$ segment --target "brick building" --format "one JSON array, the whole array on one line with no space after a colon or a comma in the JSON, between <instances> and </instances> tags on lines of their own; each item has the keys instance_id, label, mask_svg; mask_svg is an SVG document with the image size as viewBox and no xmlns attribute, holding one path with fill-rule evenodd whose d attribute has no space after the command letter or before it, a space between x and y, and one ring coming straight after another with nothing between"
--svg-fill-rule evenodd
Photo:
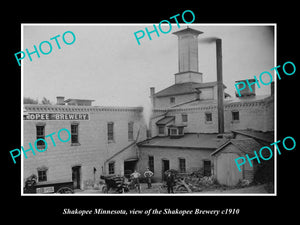
<instances>
[{"instance_id":1,"label":"brick building","mask_svg":"<svg viewBox=\"0 0 300 225\"><path fill-rule=\"evenodd\" d=\"M31 152L27 152L28 159L23 158L23 179L36 173L39 182L47 181L66 180L74 182L74 187L80 189L86 189L99 182L100 175L105 174L124 174L125 169L133 171L137 157L137 150L135 143L145 139L146 134L146 130L141 107L99 107L91 105L91 100L63 100L59 96L57 105L24 105L25 110L24 117L24 133L23 146L25 150L30 148L28 143L33 143L39 138L46 138L48 145L47 151L41 152L36 152L35 156ZM63 128L69 129L71 136L69 141L64 143L58 140L57 132ZM68 138L66 132L61 132L61 139L65 140ZM52 144L50 137L45 137L54 132L56 133L52 136L56 145ZM41 149L44 149L43 142L37 142L37 147L41 144ZM70 102L70 105L63 105Z\"/></svg>"},{"instance_id":2,"label":"brick building","mask_svg":"<svg viewBox=\"0 0 300 225\"><path fill-rule=\"evenodd\" d=\"M150 96L153 108L151 120L149 124L152 138L140 143L139 147L141 158L139 162L139 167L142 172L148 167L153 170L155 180L161 180L165 170L174 169L184 173L202 169L205 175L216 174L217 163L222 161L216 159L220 154L211 154L223 144L234 137L232 131L241 130L254 130L259 133L274 132L274 88L273 83L270 95L262 96L256 96L255 89L251 92L248 87L244 89L240 97L233 98L224 91L226 87L223 82L222 71L222 43L220 39L216 39L217 73L217 81L213 82L204 82L205 75L198 71L198 37L202 32L189 28L174 33L178 38L178 44L179 48L178 52L179 72L175 74L175 84L156 93L154 87L150 87ZM236 184L237 180L229 181L221 173L219 182L226 180L227 184L232 185ZM244 145L246 149L251 149L251 144L256 141L245 141ZM224 171L236 172L234 168L223 168ZM223 165L226 166L225 164L218 167L220 172ZM224 150L222 156L227 152Z\"/></svg>"},{"instance_id":3,"label":"brick building","mask_svg":"<svg viewBox=\"0 0 300 225\"><path fill-rule=\"evenodd\" d=\"M25 105L24 130L23 147L28 148L27 143L34 143L36 139L44 137L63 128L69 129L71 133L71 140L62 144L54 134L56 146L49 144L47 151L33 155L28 151L28 158L23 160L23 179L33 174L38 174L38 181L73 180L75 188L86 189L98 183L101 174L114 174L127 175L136 169L142 174L148 166L154 173L154 181L161 181L165 170L174 169L183 173L202 170L204 176L215 175L219 172L219 182L233 185L238 181L220 172L225 171L234 175L237 168L223 168L226 164L217 165L221 160L217 157L226 155L232 146L225 143L234 138L242 140L230 143L238 143L244 149L251 150L251 141L247 135L247 141L243 141L242 133L249 133L249 129L255 131L256 137L268 135L274 131L274 100L273 85L269 96L257 96L254 90L244 89L240 97L233 98L224 91L227 87L223 84L222 71L222 58L220 41L216 41L217 45L217 82L204 82L206 76L198 71L198 37L202 32L189 28L173 33L178 36L179 55L178 53L179 72L175 74L175 84L156 93L154 87L150 88L150 96L152 104L152 112L150 123L146 125L143 115L143 109L139 107L108 107L92 106L92 100L80 99L66 99L58 96L56 105ZM249 167L242 174L249 175ZM242 149L235 149L236 153Z\"/></svg>"}]
</instances>

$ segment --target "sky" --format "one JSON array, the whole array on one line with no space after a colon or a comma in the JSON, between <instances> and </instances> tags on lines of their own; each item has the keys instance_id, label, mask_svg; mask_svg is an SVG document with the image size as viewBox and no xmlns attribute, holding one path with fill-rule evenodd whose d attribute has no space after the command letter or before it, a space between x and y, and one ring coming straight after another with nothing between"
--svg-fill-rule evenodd
<instances>
[{"instance_id":1,"label":"sky","mask_svg":"<svg viewBox=\"0 0 300 225\"><path fill-rule=\"evenodd\" d=\"M57 96L65 96L65 98L92 99L95 106L149 106L150 87L154 87L157 92L174 84L175 80L174 74L178 72L178 41L177 36L171 33L186 28L187 24L180 24L180 28L174 23L171 32L166 34L160 33L159 38L154 32L150 41L147 36L140 40L139 46L133 33L147 28L151 31L154 24L67 24L63 25L53 24L23 24L22 52L27 48L30 52L34 51L33 45L39 46L42 41L49 41L52 45L52 52L47 55L40 54L40 58L35 54L31 55L32 61L26 56L22 63L23 87L23 96L41 100L45 97L55 104ZM203 73L203 82L216 81L216 62L215 43L208 40L213 37L222 38L223 64L223 81L226 86L225 92L235 97L235 80L250 79L264 71L268 71L275 66L274 61L274 35L273 26L247 25L242 24L234 25L188 24L192 28L205 32L198 37L199 72ZM66 31L72 31L76 37L75 43L66 46L61 38ZM270 85L266 86L261 85L260 89L256 88L257 95L263 95L270 94ZM55 41L49 39L60 34L58 39L61 49L57 48ZM47 44L43 44L43 51L48 52ZM66 35L66 40L70 41L72 36Z\"/></svg>"}]
</instances>

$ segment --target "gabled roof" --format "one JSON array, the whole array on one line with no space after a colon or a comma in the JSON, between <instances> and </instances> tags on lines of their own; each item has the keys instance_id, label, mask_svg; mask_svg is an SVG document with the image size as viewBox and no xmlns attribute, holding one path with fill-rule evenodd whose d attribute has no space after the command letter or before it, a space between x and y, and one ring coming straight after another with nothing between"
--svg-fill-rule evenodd
<instances>
[{"instance_id":1,"label":"gabled roof","mask_svg":"<svg viewBox=\"0 0 300 225\"><path fill-rule=\"evenodd\" d=\"M185 34L189 34L198 35L204 33L201 31L199 31L188 27L188 28L174 32L172 33L178 36L185 35Z\"/></svg>"},{"instance_id":2,"label":"gabled roof","mask_svg":"<svg viewBox=\"0 0 300 225\"><path fill-rule=\"evenodd\" d=\"M161 97L178 95L195 93L197 92L197 88L204 88L213 87L217 85L217 82L215 81L216 82L199 83L193 82L189 82L185 83L175 84L169 87L158 92L153 96L157 97ZM225 84L224 87L225 88L226 88Z\"/></svg>"},{"instance_id":3,"label":"gabled roof","mask_svg":"<svg viewBox=\"0 0 300 225\"><path fill-rule=\"evenodd\" d=\"M234 103L249 102L249 103L254 102L260 102L268 100L271 100L272 98L272 96L268 95L253 95L255 96L251 95L253 96L238 97L224 100L226 104Z\"/></svg>"},{"instance_id":4,"label":"gabled roof","mask_svg":"<svg viewBox=\"0 0 300 225\"><path fill-rule=\"evenodd\" d=\"M262 96L253 96L249 97L237 98L224 99L224 105L225 107L228 106L235 104L246 104L265 103L265 102L270 100L272 98L268 95L264 95ZM183 108L196 107L203 106L206 104L217 105L217 100L215 99L211 99L207 100L194 100L179 104L171 107L172 108Z\"/></svg>"},{"instance_id":5,"label":"gabled roof","mask_svg":"<svg viewBox=\"0 0 300 225\"><path fill-rule=\"evenodd\" d=\"M253 130L247 129L249 130L238 130L232 131L232 132L244 135L257 140L269 143L273 143L274 141L274 132L264 132Z\"/></svg>"},{"instance_id":6,"label":"gabled roof","mask_svg":"<svg viewBox=\"0 0 300 225\"><path fill-rule=\"evenodd\" d=\"M250 156L254 155L254 151L258 152L263 146L263 145L259 143L255 140L252 138L246 138L244 139L231 139L226 142L213 152L211 155L212 156L223 150L224 148L230 144L232 144L245 154L252 155Z\"/></svg>"},{"instance_id":7,"label":"gabled roof","mask_svg":"<svg viewBox=\"0 0 300 225\"><path fill-rule=\"evenodd\" d=\"M156 122L157 125L165 125L169 123L174 120L175 120L175 116L165 116L165 117L161 119Z\"/></svg>"}]
</instances>

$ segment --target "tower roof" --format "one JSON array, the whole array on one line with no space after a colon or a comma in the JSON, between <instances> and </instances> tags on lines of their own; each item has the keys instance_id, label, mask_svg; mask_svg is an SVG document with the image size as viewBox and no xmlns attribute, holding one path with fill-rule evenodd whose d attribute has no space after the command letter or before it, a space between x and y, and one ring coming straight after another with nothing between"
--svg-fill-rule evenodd
<instances>
[{"instance_id":1,"label":"tower roof","mask_svg":"<svg viewBox=\"0 0 300 225\"><path fill-rule=\"evenodd\" d=\"M180 36L188 34L198 35L203 33L204 32L200 31L187 27L186 29L180 30L172 33L175 35Z\"/></svg>"},{"instance_id":2,"label":"tower roof","mask_svg":"<svg viewBox=\"0 0 300 225\"><path fill-rule=\"evenodd\" d=\"M156 97L162 97L178 95L189 94L197 92L196 88L200 89L202 88L213 87L217 85L217 82L196 83L194 83L196 82L186 82L188 83L183 83L175 84L156 93L155 96ZM226 88L225 84L224 87L225 88Z\"/></svg>"}]
</instances>

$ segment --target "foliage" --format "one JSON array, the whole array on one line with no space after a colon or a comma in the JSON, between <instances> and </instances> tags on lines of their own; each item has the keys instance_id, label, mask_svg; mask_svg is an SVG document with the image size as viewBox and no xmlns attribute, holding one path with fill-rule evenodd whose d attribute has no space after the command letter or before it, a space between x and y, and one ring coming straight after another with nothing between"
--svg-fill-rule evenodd
<instances>
[{"instance_id":1,"label":"foliage","mask_svg":"<svg viewBox=\"0 0 300 225\"><path fill-rule=\"evenodd\" d=\"M38 104L38 100L35 100L29 97L24 97L23 100L23 104Z\"/></svg>"},{"instance_id":2,"label":"foliage","mask_svg":"<svg viewBox=\"0 0 300 225\"><path fill-rule=\"evenodd\" d=\"M237 188L241 188L246 187L250 185L250 181L246 179L243 179L239 180L238 184L236 186Z\"/></svg>"},{"instance_id":3,"label":"foliage","mask_svg":"<svg viewBox=\"0 0 300 225\"><path fill-rule=\"evenodd\" d=\"M255 169L254 178L254 183L270 183L268 182L274 183L274 161L273 159L271 160L265 161L260 164L258 164L256 171Z\"/></svg>"},{"instance_id":4,"label":"foliage","mask_svg":"<svg viewBox=\"0 0 300 225\"><path fill-rule=\"evenodd\" d=\"M52 104L49 99L48 99L45 97L44 96L41 102L38 101L38 99L34 100L33 98L28 97L24 97L23 99L23 103L26 104L39 104L48 105L52 105Z\"/></svg>"},{"instance_id":5,"label":"foliage","mask_svg":"<svg viewBox=\"0 0 300 225\"><path fill-rule=\"evenodd\" d=\"M44 105L51 105L50 99L49 101L47 98L43 97L42 101L40 102Z\"/></svg>"},{"instance_id":6,"label":"foliage","mask_svg":"<svg viewBox=\"0 0 300 225\"><path fill-rule=\"evenodd\" d=\"M200 178L204 177L204 167L203 167L198 170L192 172L191 175L191 176L195 177Z\"/></svg>"},{"instance_id":7,"label":"foliage","mask_svg":"<svg viewBox=\"0 0 300 225\"><path fill-rule=\"evenodd\" d=\"M201 178L200 177L199 184L208 187L206 186L210 186L216 183L216 180L214 176L205 176Z\"/></svg>"},{"instance_id":8,"label":"foliage","mask_svg":"<svg viewBox=\"0 0 300 225\"><path fill-rule=\"evenodd\" d=\"M24 193L34 193L34 191L33 187L37 182L37 176L34 174L32 174L32 175L26 178L25 181L25 185L23 189L24 191Z\"/></svg>"}]
</instances>

